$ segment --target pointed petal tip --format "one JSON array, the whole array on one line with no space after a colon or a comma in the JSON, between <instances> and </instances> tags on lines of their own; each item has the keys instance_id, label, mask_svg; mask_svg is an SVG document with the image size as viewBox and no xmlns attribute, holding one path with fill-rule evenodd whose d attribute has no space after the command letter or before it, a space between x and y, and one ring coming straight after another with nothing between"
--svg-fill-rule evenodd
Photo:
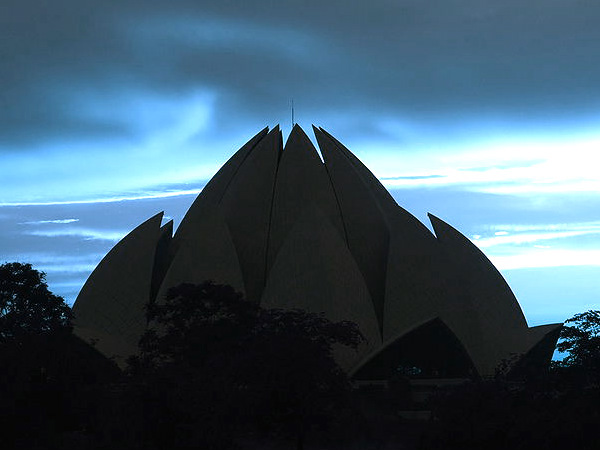
<instances>
[{"instance_id":1,"label":"pointed petal tip","mask_svg":"<svg viewBox=\"0 0 600 450\"><path fill-rule=\"evenodd\" d=\"M170 220L160 227L160 230L163 235L168 235L171 239L173 236L174 226L174 222L172 219Z\"/></svg>"},{"instance_id":2,"label":"pointed petal tip","mask_svg":"<svg viewBox=\"0 0 600 450\"><path fill-rule=\"evenodd\" d=\"M446 223L438 217L433 214L429 212L428 211L427 215L431 223L435 226L436 223Z\"/></svg>"},{"instance_id":3,"label":"pointed petal tip","mask_svg":"<svg viewBox=\"0 0 600 450\"><path fill-rule=\"evenodd\" d=\"M288 142L293 139L294 140L299 140L310 143L310 139L304 130L300 125L296 123L292 128L287 140Z\"/></svg>"},{"instance_id":4,"label":"pointed petal tip","mask_svg":"<svg viewBox=\"0 0 600 450\"><path fill-rule=\"evenodd\" d=\"M450 225L438 217L433 214L428 212L427 215L431 224L433 228L435 237L440 240L440 235L444 234L444 230L448 231L449 230L453 230L460 234L457 230L456 230Z\"/></svg>"},{"instance_id":5,"label":"pointed petal tip","mask_svg":"<svg viewBox=\"0 0 600 450\"><path fill-rule=\"evenodd\" d=\"M162 220L162 219L164 215L164 211L160 211L149 219L150 221L155 220L163 221Z\"/></svg>"},{"instance_id":6,"label":"pointed petal tip","mask_svg":"<svg viewBox=\"0 0 600 450\"><path fill-rule=\"evenodd\" d=\"M334 136L322 127L318 127L320 132L326 136L334 142L341 144Z\"/></svg>"},{"instance_id":7,"label":"pointed petal tip","mask_svg":"<svg viewBox=\"0 0 600 450\"><path fill-rule=\"evenodd\" d=\"M313 132L313 134L317 140L318 140L320 132L319 128L313 124L311 125Z\"/></svg>"},{"instance_id":8,"label":"pointed petal tip","mask_svg":"<svg viewBox=\"0 0 600 450\"><path fill-rule=\"evenodd\" d=\"M293 136L299 136L306 137L308 140L308 137L304 131L304 130L300 125L296 123L293 127L290 133L290 137Z\"/></svg>"},{"instance_id":9,"label":"pointed petal tip","mask_svg":"<svg viewBox=\"0 0 600 450\"><path fill-rule=\"evenodd\" d=\"M564 326L564 322L561 322L557 323L553 323L534 326L532 327L528 327L529 332L533 332L537 330L543 330L548 332L549 333L554 331Z\"/></svg>"},{"instance_id":10,"label":"pointed petal tip","mask_svg":"<svg viewBox=\"0 0 600 450\"><path fill-rule=\"evenodd\" d=\"M282 132L279 126L279 124L278 124L272 128L268 133L267 136L272 137L281 141L282 139Z\"/></svg>"}]
</instances>

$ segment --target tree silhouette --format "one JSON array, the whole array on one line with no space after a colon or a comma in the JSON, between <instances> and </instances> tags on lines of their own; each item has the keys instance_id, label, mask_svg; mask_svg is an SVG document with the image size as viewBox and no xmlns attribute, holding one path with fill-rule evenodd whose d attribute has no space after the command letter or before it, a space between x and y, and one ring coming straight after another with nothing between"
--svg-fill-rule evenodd
<instances>
[{"instance_id":1,"label":"tree silhouette","mask_svg":"<svg viewBox=\"0 0 600 450\"><path fill-rule=\"evenodd\" d=\"M16 262L0 264L0 342L7 342L29 335L69 328L72 316L71 310L62 298L51 293L45 281L45 274L32 268L31 264L24 264Z\"/></svg>"},{"instance_id":2,"label":"tree silhouette","mask_svg":"<svg viewBox=\"0 0 600 450\"><path fill-rule=\"evenodd\" d=\"M0 265L0 434L3 440L3 448L70 448L78 445L60 445L84 429L88 430L100 422L99 407L107 401L107 384L119 378L120 372L116 365L107 359L94 348L73 334L71 326L71 311L62 298L51 293L45 281L44 273L34 270L31 265L14 262Z\"/></svg>"},{"instance_id":3,"label":"tree silhouette","mask_svg":"<svg viewBox=\"0 0 600 450\"><path fill-rule=\"evenodd\" d=\"M568 352L567 356L560 362L557 365L559 369L566 369L577 373L590 381L600 380L600 310L590 310L583 313L577 314L564 323L573 325L567 325L562 328L557 349L562 352Z\"/></svg>"},{"instance_id":4,"label":"tree silhouette","mask_svg":"<svg viewBox=\"0 0 600 450\"><path fill-rule=\"evenodd\" d=\"M342 345L355 348L364 340L356 325L349 322L333 323L322 316L301 311L266 310L247 300L229 286L219 285L209 281L198 285L184 284L170 290L164 304L150 304L148 310L150 329L140 340L141 357L131 360L131 371L138 376L146 390L147 412L154 411L149 423L156 440L168 447L174 444L221 448L238 432L286 433L297 436L298 448L302 448L305 433L312 425L323 425L343 403L350 386L347 377L334 360L332 345Z\"/></svg>"}]
</instances>

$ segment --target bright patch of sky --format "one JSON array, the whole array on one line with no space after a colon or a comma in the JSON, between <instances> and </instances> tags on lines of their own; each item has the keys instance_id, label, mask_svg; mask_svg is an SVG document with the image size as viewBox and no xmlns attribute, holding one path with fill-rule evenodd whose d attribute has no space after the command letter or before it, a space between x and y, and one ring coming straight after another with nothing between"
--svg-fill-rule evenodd
<instances>
[{"instance_id":1,"label":"bright patch of sky","mask_svg":"<svg viewBox=\"0 0 600 450\"><path fill-rule=\"evenodd\" d=\"M472 242L484 252L499 270L507 270L531 268L576 266L596 266L600 268L600 221L580 223L540 224L499 224L481 227L477 227L479 233L471 235Z\"/></svg>"},{"instance_id":2,"label":"bright patch of sky","mask_svg":"<svg viewBox=\"0 0 600 450\"><path fill-rule=\"evenodd\" d=\"M400 151L396 158L390 158L390 151L384 152L385 158L372 156L372 169L387 187L432 187L461 186L465 189L502 194L521 194L583 192L600 192L600 178L596 172L600 164L600 136L581 132L568 135L549 132L547 136L528 137L521 140L498 137L497 139L464 143L462 147L444 147L444 143L430 144L407 155Z\"/></svg>"},{"instance_id":3,"label":"bright patch of sky","mask_svg":"<svg viewBox=\"0 0 600 450\"><path fill-rule=\"evenodd\" d=\"M54 237L79 237L85 240L106 240L115 243L124 237L127 232L109 232L97 230L80 228L62 228L64 229L46 230L30 230L23 233L33 236Z\"/></svg>"},{"instance_id":4,"label":"bright patch of sky","mask_svg":"<svg viewBox=\"0 0 600 450\"><path fill-rule=\"evenodd\" d=\"M92 205L106 203L113 203L137 200L159 199L166 198L184 196L196 195L200 193L202 189L197 187L196 189L178 190L168 190L161 192L146 192L135 195L126 195L110 197L103 197L80 200L50 201L38 201L12 202L0 203L0 207L5 206L41 206L64 205L81 205L85 204Z\"/></svg>"},{"instance_id":5,"label":"bright patch of sky","mask_svg":"<svg viewBox=\"0 0 600 450\"><path fill-rule=\"evenodd\" d=\"M83 141L79 140L44 143L23 151L5 150L0 168L0 177L3 181L3 188L0 194L0 204L7 205L79 201L90 202L173 195L165 192L142 192L163 185L209 178L218 167L220 156L229 140L225 139L221 142L203 143L205 129L210 119L212 97L205 93L186 95L184 99L165 99L142 93L130 93L126 98L103 99L84 95L79 109L98 120L110 120L122 121L135 132L128 140ZM35 183L25 182L35 178Z\"/></svg>"},{"instance_id":6,"label":"bright patch of sky","mask_svg":"<svg viewBox=\"0 0 600 450\"><path fill-rule=\"evenodd\" d=\"M31 225L50 224L66 224L70 223L77 222L80 220L78 219L54 219L52 220L43 220L35 221L23 222L22 224L27 225Z\"/></svg>"},{"instance_id":7,"label":"bright patch of sky","mask_svg":"<svg viewBox=\"0 0 600 450\"><path fill-rule=\"evenodd\" d=\"M493 225L489 227L491 231L499 228L503 231L494 231L492 237L487 237L480 235L474 235L473 237L477 246L483 249L486 249L497 246L513 244L530 244L539 241L555 240L586 235L600 235L600 222L590 222L588 223L558 224L536 225Z\"/></svg>"}]
</instances>

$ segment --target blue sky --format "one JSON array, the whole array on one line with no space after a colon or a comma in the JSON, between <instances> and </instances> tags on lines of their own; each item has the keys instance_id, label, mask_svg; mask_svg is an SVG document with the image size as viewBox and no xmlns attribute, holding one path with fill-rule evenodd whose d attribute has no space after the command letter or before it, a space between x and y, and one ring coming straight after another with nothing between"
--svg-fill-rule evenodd
<instances>
[{"instance_id":1,"label":"blue sky","mask_svg":"<svg viewBox=\"0 0 600 450\"><path fill-rule=\"evenodd\" d=\"M600 3L591 0L495 1L486 0L258 1L247 2L159 1L86 2L66 0L3 1L0 12L0 261L26 261L47 272L50 288L72 302L88 274L115 243L140 222L162 210L178 224L197 193L228 157L264 126L282 125L285 137L290 130L290 103L294 100L296 121L308 132L312 123L325 128L352 150L382 181L398 202L424 222L429 211L458 228L486 253L510 283L531 325L564 320L575 313L600 306L600 87L600 26Z\"/></svg>"}]
</instances>

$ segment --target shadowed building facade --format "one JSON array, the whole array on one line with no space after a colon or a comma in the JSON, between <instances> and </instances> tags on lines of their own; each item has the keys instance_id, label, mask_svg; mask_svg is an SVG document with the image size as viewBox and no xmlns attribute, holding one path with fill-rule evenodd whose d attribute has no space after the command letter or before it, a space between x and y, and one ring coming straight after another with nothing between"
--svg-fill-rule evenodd
<instances>
[{"instance_id":1,"label":"shadowed building facade","mask_svg":"<svg viewBox=\"0 0 600 450\"><path fill-rule=\"evenodd\" d=\"M144 307L148 301L161 301L169 288L184 282L197 283L210 279L217 283L228 284L265 308L301 309L322 314L334 321L349 320L358 324L367 341L356 351L338 349L336 357L341 366L357 379L389 379L400 366L417 367L427 375L443 377L490 376L502 361L517 357L543 368L551 357L561 324L528 327L520 306L506 282L484 254L463 235L436 216L429 215L435 234L399 205L376 178L350 151L323 129L313 127L323 160L303 130L295 125L284 147L280 128L262 130L232 156L199 194L173 236L172 221L161 227L162 212L146 221L121 240L104 258L85 283L74 305L76 334L87 340L92 340L101 352L121 362L136 351L137 340L146 327Z\"/></svg>"}]
</instances>

